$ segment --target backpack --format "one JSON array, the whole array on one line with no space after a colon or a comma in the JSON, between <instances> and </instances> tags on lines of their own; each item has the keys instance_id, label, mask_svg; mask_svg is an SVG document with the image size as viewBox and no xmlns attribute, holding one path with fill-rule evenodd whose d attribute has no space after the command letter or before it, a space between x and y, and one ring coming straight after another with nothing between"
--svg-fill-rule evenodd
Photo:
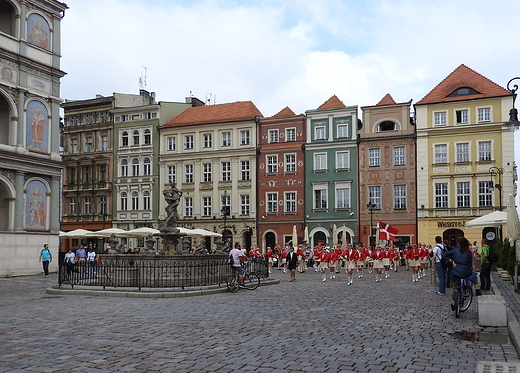
<instances>
[{"instance_id":1,"label":"backpack","mask_svg":"<svg viewBox=\"0 0 520 373\"><path fill-rule=\"evenodd\" d=\"M233 264L234 266L234 260L232 255L230 255L227 260L227 264L232 266Z\"/></svg>"},{"instance_id":2,"label":"backpack","mask_svg":"<svg viewBox=\"0 0 520 373\"><path fill-rule=\"evenodd\" d=\"M452 263L450 259L446 258L444 258L444 254L448 252L449 251L445 245L441 243L436 245L436 246L440 246L442 252L442 256L440 260L441 264L444 266L452 266Z\"/></svg>"},{"instance_id":3,"label":"backpack","mask_svg":"<svg viewBox=\"0 0 520 373\"><path fill-rule=\"evenodd\" d=\"M490 263L494 263L498 261L498 255L496 251L489 248L489 252L487 258L487 259Z\"/></svg>"}]
</instances>

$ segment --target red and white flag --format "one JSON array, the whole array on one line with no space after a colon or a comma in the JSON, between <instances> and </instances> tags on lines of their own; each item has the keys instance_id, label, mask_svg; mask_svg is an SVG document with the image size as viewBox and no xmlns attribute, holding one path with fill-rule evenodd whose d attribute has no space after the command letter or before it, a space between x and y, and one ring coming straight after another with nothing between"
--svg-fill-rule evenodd
<instances>
[{"instance_id":1,"label":"red and white flag","mask_svg":"<svg viewBox=\"0 0 520 373\"><path fill-rule=\"evenodd\" d=\"M386 223L380 221L379 226L379 238L380 240L384 240L397 241L395 237L395 234L399 231L395 228Z\"/></svg>"}]
</instances>

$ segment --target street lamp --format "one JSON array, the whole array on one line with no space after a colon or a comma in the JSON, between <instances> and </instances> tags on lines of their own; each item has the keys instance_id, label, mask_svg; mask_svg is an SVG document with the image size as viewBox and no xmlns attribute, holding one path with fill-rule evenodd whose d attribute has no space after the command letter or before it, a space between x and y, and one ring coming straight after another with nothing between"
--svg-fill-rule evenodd
<instances>
[{"instance_id":1,"label":"street lamp","mask_svg":"<svg viewBox=\"0 0 520 373\"><path fill-rule=\"evenodd\" d=\"M489 188L491 191L495 189L499 190L499 211L502 211L502 176L505 170L503 168L499 168L495 166L494 166L489 169L489 172L491 176L491 187ZM497 175L498 177L498 183L494 184L494 176Z\"/></svg>"},{"instance_id":2,"label":"street lamp","mask_svg":"<svg viewBox=\"0 0 520 373\"><path fill-rule=\"evenodd\" d=\"M222 197L222 204L221 215L223 216L224 220L223 226L222 224L221 227L224 231L224 234L228 227L226 221L228 215L229 217L230 213L230 207L227 202L228 198L227 191L224 191L224 193ZM228 237L223 237L225 242Z\"/></svg>"},{"instance_id":3,"label":"street lamp","mask_svg":"<svg viewBox=\"0 0 520 373\"><path fill-rule=\"evenodd\" d=\"M373 228L372 230L373 222L373 211L376 207L376 205L374 203L370 202L367 205L368 210L369 208L370 214L370 246L373 248L375 245L375 240L373 236Z\"/></svg>"},{"instance_id":4,"label":"street lamp","mask_svg":"<svg viewBox=\"0 0 520 373\"><path fill-rule=\"evenodd\" d=\"M515 108L516 92L518 89L518 85L516 84L511 85L512 82L516 80L520 80L520 77L513 77L507 84L507 90L511 92L513 95L513 106L511 110L510 108L510 116L509 121L504 124L510 129L508 130L513 131L519 128L520 124L519 120L518 119L518 110Z\"/></svg>"}]
</instances>

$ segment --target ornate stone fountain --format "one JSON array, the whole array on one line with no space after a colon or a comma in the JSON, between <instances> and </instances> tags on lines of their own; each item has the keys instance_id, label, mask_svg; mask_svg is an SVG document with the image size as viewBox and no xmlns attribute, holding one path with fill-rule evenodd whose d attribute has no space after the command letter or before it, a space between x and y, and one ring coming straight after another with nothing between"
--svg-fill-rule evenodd
<instances>
[{"instance_id":1,"label":"ornate stone fountain","mask_svg":"<svg viewBox=\"0 0 520 373\"><path fill-rule=\"evenodd\" d=\"M180 238L187 234L181 233L179 229L175 227L176 223L179 219L177 208L179 204L182 193L178 188L177 190L175 183L170 183L170 187L162 192L167 204L165 208L166 214L165 224L159 227L160 233L155 235L163 239L163 253L167 255L178 254L182 253L178 246Z\"/></svg>"}]
</instances>

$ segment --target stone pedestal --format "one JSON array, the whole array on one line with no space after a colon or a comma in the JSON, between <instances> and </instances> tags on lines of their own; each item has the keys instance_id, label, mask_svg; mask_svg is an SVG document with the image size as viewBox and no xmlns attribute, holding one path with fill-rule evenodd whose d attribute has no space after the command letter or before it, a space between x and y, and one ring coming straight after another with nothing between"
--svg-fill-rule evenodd
<instances>
[{"instance_id":1,"label":"stone pedestal","mask_svg":"<svg viewBox=\"0 0 520 373\"><path fill-rule=\"evenodd\" d=\"M483 295L478 298L478 309L479 325L484 326L507 326L507 316L505 299L500 295Z\"/></svg>"}]
</instances>

